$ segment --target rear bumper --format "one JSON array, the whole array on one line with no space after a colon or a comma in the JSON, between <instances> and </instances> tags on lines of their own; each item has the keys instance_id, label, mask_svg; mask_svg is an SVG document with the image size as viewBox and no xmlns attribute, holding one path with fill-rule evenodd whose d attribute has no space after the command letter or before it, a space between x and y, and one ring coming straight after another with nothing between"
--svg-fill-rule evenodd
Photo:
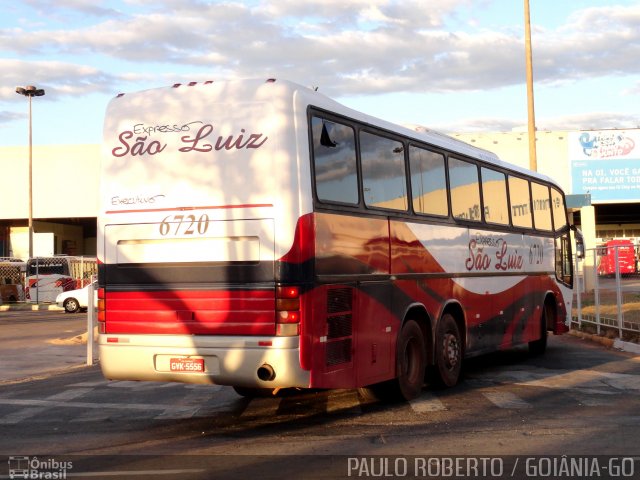
<instances>
[{"instance_id":1,"label":"rear bumper","mask_svg":"<svg viewBox=\"0 0 640 480\"><path fill-rule=\"evenodd\" d=\"M132 380L212 384L267 388L308 387L310 382L310 372L303 370L300 366L299 337L241 337L221 336L211 337L184 335L127 335L101 334L99 338L100 364L105 377L114 380ZM170 367L170 359L190 357L204 360L204 372L171 372ZM259 380L257 370L265 364L271 366L276 374L272 381Z\"/></svg>"}]
</instances>

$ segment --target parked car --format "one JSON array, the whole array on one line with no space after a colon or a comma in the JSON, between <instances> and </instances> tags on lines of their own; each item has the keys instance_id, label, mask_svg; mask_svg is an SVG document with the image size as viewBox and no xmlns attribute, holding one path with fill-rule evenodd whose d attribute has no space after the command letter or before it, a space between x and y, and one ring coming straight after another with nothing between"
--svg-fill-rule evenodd
<instances>
[{"instance_id":1,"label":"parked car","mask_svg":"<svg viewBox=\"0 0 640 480\"><path fill-rule=\"evenodd\" d=\"M81 311L86 311L88 306L89 292L90 287L93 285L94 291L94 305L97 305L97 281L95 281L80 289L63 292L57 295L56 300L57 305L63 307L67 313L75 313Z\"/></svg>"}]
</instances>

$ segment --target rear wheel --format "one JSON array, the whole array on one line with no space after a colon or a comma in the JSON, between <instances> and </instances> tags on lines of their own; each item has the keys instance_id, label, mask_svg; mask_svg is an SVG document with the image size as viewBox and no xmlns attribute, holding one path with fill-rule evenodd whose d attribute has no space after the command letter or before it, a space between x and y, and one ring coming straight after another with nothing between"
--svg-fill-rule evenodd
<instances>
[{"instance_id":1,"label":"rear wheel","mask_svg":"<svg viewBox=\"0 0 640 480\"><path fill-rule=\"evenodd\" d=\"M541 335L540 339L533 341L529 342L528 345L530 354L535 355L541 355L545 353L547 346L547 340L548 336L547 327L549 318L551 318L553 314L552 313L551 308L548 303L545 303L542 313L540 321L540 325Z\"/></svg>"},{"instance_id":2,"label":"rear wheel","mask_svg":"<svg viewBox=\"0 0 640 480\"><path fill-rule=\"evenodd\" d=\"M435 350L435 365L436 381L441 385L447 387L451 387L457 384L461 371L463 356L463 345L459 327L453 316L447 313L443 315L438 324L436 335Z\"/></svg>"},{"instance_id":3,"label":"rear wheel","mask_svg":"<svg viewBox=\"0 0 640 480\"><path fill-rule=\"evenodd\" d=\"M403 326L398 338L396 365L397 377L392 380L357 389L359 394L365 401L397 401L410 400L416 398L420 395L424 382L425 371L427 362L425 340L421 329L415 320L407 320Z\"/></svg>"},{"instance_id":4,"label":"rear wheel","mask_svg":"<svg viewBox=\"0 0 640 480\"><path fill-rule=\"evenodd\" d=\"M75 313L79 311L80 310L80 306L78 301L74 298L68 298L64 301L63 306L64 308L67 313Z\"/></svg>"},{"instance_id":5,"label":"rear wheel","mask_svg":"<svg viewBox=\"0 0 640 480\"><path fill-rule=\"evenodd\" d=\"M402 328L398 342L397 359L397 372L398 376L396 380L398 393L403 399L408 400L414 399L420 395L424 382L426 363L426 349L424 336L422 331L418 324L415 320L408 320Z\"/></svg>"}]
</instances>

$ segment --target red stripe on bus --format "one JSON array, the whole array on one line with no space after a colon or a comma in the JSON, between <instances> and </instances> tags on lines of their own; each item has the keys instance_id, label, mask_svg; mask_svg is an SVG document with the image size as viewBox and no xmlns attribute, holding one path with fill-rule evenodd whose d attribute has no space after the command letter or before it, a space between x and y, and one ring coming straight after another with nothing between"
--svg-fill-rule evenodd
<instances>
[{"instance_id":1,"label":"red stripe on bus","mask_svg":"<svg viewBox=\"0 0 640 480\"><path fill-rule=\"evenodd\" d=\"M148 291L106 292L106 333L111 334L182 334L205 335L275 335L275 289L270 290L164 290Z\"/></svg>"},{"instance_id":2,"label":"red stripe on bus","mask_svg":"<svg viewBox=\"0 0 640 480\"><path fill-rule=\"evenodd\" d=\"M273 207L273 204L244 204L240 205L233 205L211 206L178 207L167 208L149 209L118 210L105 211L106 214L125 213L159 212L167 211L185 211L202 210L223 209L252 208Z\"/></svg>"}]
</instances>

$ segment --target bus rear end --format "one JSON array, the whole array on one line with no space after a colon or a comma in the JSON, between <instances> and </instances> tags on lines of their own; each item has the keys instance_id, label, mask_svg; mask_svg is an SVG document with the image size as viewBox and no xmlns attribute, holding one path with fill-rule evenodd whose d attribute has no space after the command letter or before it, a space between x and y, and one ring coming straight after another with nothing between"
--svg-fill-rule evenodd
<instances>
[{"instance_id":1,"label":"bus rear end","mask_svg":"<svg viewBox=\"0 0 640 480\"><path fill-rule=\"evenodd\" d=\"M306 210L298 195L299 173L291 87L286 83L247 81L243 82L187 84L119 96L110 103L105 120L101 200L103 206L99 223L99 318L101 367L107 379L178 381L193 383L213 383L252 388L309 387L309 372L301 367L299 312L304 293L301 276L292 286L292 278L282 274L280 259L292 251L298 219Z\"/></svg>"}]
</instances>

